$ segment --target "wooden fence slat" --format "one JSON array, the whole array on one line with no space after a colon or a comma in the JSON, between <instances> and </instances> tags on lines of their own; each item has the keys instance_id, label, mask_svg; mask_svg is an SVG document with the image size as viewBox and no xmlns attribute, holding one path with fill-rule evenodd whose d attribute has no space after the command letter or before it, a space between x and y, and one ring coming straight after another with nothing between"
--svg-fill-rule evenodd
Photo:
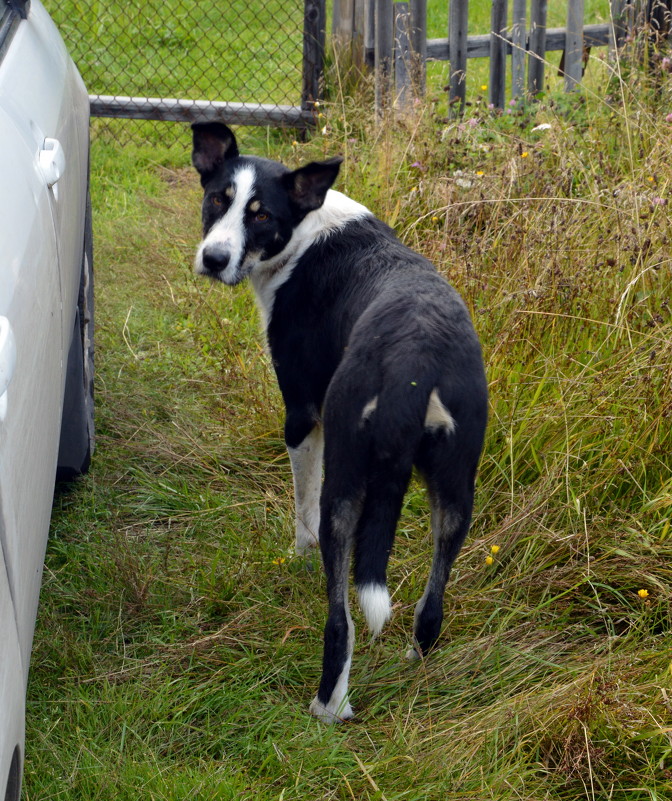
<instances>
[{"instance_id":1,"label":"wooden fence slat","mask_svg":"<svg viewBox=\"0 0 672 801\"><path fill-rule=\"evenodd\" d=\"M394 2L394 32L395 36L394 49L395 77L395 105L403 111L407 111L411 104L411 31L410 10L408 2Z\"/></svg>"},{"instance_id":2,"label":"wooden fence slat","mask_svg":"<svg viewBox=\"0 0 672 801\"><path fill-rule=\"evenodd\" d=\"M347 65L354 64L361 66L364 60L365 0L333 0L332 21L332 38L339 52L343 54L344 59L343 63Z\"/></svg>"},{"instance_id":3,"label":"wooden fence slat","mask_svg":"<svg viewBox=\"0 0 672 801\"><path fill-rule=\"evenodd\" d=\"M468 26L468 0L450 0L449 11L449 55L450 67L449 102L451 106L455 101L459 101L460 111L464 106L466 99L467 36Z\"/></svg>"},{"instance_id":4,"label":"wooden fence slat","mask_svg":"<svg viewBox=\"0 0 672 801\"><path fill-rule=\"evenodd\" d=\"M333 0L332 17L332 36L339 37L342 25L342 11L343 5L342 0Z\"/></svg>"},{"instance_id":5,"label":"wooden fence slat","mask_svg":"<svg viewBox=\"0 0 672 801\"><path fill-rule=\"evenodd\" d=\"M503 108L505 101L506 79L506 56L507 42L504 37L507 22L508 0L492 0L491 21L489 77L489 101L495 108Z\"/></svg>"},{"instance_id":6,"label":"wooden fence slat","mask_svg":"<svg viewBox=\"0 0 672 801\"><path fill-rule=\"evenodd\" d=\"M353 0L353 28L351 53L352 63L361 69L365 63L365 38L366 22L365 20L367 0Z\"/></svg>"},{"instance_id":7,"label":"wooden fence slat","mask_svg":"<svg viewBox=\"0 0 672 801\"><path fill-rule=\"evenodd\" d=\"M381 113L390 106L392 69L394 41L394 17L392 0L375 0L375 106L377 113Z\"/></svg>"},{"instance_id":8,"label":"wooden fence slat","mask_svg":"<svg viewBox=\"0 0 672 801\"><path fill-rule=\"evenodd\" d=\"M567 9L567 18L565 56L564 61L565 83L565 90L569 92L577 89L581 82L583 70L583 61L584 49L583 34L584 0L568 0Z\"/></svg>"},{"instance_id":9,"label":"wooden fence slat","mask_svg":"<svg viewBox=\"0 0 672 801\"><path fill-rule=\"evenodd\" d=\"M357 43L358 64L363 63L364 40L366 27L366 7L369 0L354 0L353 24Z\"/></svg>"},{"instance_id":10,"label":"wooden fence slat","mask_svg":"<svg viewBox=\"0 0 672 801\"><path fill-rule=\"evenodd\" d=\"M410 0L411 24L412 72L412 79L414 90L421 96L425 95L426 85L426 59L427 37L427 0Z\"/></svg>"},{"instance_id":11,"label":"wooden fence slat","mask_svg":"<svg viewBox=\"0 0 672 801\"><path fill-rule=\"evenodd\" d=\"M525 86L525 65L527 37L526 34L526 0L514 0L513 5L513 20L511 37L512 45L512 63L511 67L512 77L512 95L514 99L520 97L524 94Z\"/></svg>"},{"instance_id":12,"label":"wooden fence slat","mask_svg":"<svg viewBox=\"0 0 672 801\"><path fill-rule=\"evenodd\" d=\"M546 42L547 0L532 0L530 19L528 70L528 92L533 96L544 89L544 61L547 48Z\"/></svg>"}]
</instances>

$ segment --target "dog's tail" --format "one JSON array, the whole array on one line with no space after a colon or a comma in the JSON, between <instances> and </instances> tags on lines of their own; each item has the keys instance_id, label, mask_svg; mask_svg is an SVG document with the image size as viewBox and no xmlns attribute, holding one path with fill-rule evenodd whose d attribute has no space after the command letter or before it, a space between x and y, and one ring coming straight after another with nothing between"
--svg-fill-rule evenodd
<instances>
[{"instance_id":1,"label":"dog's tail","mask_svg":"<svg viewBox=\"0 0 672 801\"><path fill-rule=\"evenodd\" d=\"M427 427L433 425L439 408L434 401L436 391L430 377L419 375L416 364L415 369L406 370L383 383L376 395L365 406L362 414L363 438L367 440L366 463L366 482L362 510L355 537L354 560L354 577L360 604L371 633L376 637L391 615L391 603L386 580L386 570L405 493L409 482L416 453Z\"/></svg>"}]
</instances>

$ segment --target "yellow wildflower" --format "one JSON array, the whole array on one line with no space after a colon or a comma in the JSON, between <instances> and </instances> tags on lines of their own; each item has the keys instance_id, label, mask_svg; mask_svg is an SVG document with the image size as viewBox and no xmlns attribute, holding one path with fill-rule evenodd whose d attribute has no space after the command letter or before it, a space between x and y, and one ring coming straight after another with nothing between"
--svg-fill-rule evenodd
<instances>
[{"instance_id":1,"label":"yellow wildflower","mask_svg":"<svg viewBox=\"0 0 672 801\"><path fill-rule=\"evenodd\" d=\"M492 565L494 562L494 558L490 555L488 555L485 559L485 563L488 565Z\"/></svg>"},{"instance_id":2,"label":"yellow wildflower","mask_svg":"<svg viewBox=\"0 0 672 801\"><path fill-rule=\"evenodd\" d=\"M492 554L496 554L499 552L500 548L500 546L496 545L492 545L491 548L491 552Z\"/></svg>"},{"instance_id":3,"label":"yellow wildflower","mask_svg":"<svg viewBox=\"0 0 672 801\"><path fill-rule=\"evenodd\" d=\"M649 597L649 593L647 589L639 589L637 594L641 599L645 599Z\"/></svg>"},{"instance_id":4,"label":"yellow wildflower","mask_svg":"<svg viewBox=\"0 0 672 801\"><path fill-rule=\"evenodd\" d=\"M285 557L280 556L273 559L272 562L273 564L278 566L284 564L286 560Z\"/></svg>"}]
</instances>

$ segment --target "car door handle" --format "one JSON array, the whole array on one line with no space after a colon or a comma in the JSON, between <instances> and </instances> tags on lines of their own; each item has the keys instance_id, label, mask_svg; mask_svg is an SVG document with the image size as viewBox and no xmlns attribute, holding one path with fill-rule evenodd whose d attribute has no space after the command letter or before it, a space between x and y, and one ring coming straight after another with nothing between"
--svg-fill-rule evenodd
<instances>
[{"instance_id":1,"label":"car door handle","mask_svg":"<svg viewBox=\"0 0 672 801\"><path fill-rule=\"evenodd\" d=\"M16 351L16 345L13 331L8 319L4 316L0 316L0 423L5 419L7 408L7 391L15 371L17 354Z\"/></svg>"},{"instance_id":2,"label":"car door handle","mask_svg":"<svg viewBox=\"0 0 672 801\"><path fill-rule=\"evenodd\" d=\"M56 139L46 137L39 154L39 166L48 186L53 187L62 176L65 170L65 154L60 142Z\"/></svg>"}]
</instances>

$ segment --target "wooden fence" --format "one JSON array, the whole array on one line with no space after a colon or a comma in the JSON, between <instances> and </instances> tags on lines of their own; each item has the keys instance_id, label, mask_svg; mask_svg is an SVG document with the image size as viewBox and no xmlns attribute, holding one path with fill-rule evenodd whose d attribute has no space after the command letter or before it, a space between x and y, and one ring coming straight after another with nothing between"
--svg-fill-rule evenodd
<instances>
[{"instance_id":1,"label":"wooden fence","mask_svg":"<svg viewBox=\"0 0 672 801\"><path fill-rule=\"evenodd\" d=\"M388 0L334 0L332 35L337 47L349 49L349 58L375 68L376 78L376 107L380 111L392 102L403 107L413 95L422 95L425 84L426 61L448 61L450 65L449 104L462 108L465 104L467 64L469 58L484 57L490 58L489 103L501 109L505 104L507 81L507 56L511 56L511 97L533 96L543 89L547 52L563 51L560 67L566 91L573 91L581 83L587 51L593 47L619 48L628 33L643 23L653 24L660 32L669 31L671 0L609 0L610 19L608 23L584 25L584 0L566 0L566 28L547 29L548 0L512 0L512 24L508 24L509 0L492 0L490 33L479 35L467 35L468 0L447 0L448 37L440 39L427 39L427 0L410 0L403 2Z\"/></svg>"}]
</instances>

